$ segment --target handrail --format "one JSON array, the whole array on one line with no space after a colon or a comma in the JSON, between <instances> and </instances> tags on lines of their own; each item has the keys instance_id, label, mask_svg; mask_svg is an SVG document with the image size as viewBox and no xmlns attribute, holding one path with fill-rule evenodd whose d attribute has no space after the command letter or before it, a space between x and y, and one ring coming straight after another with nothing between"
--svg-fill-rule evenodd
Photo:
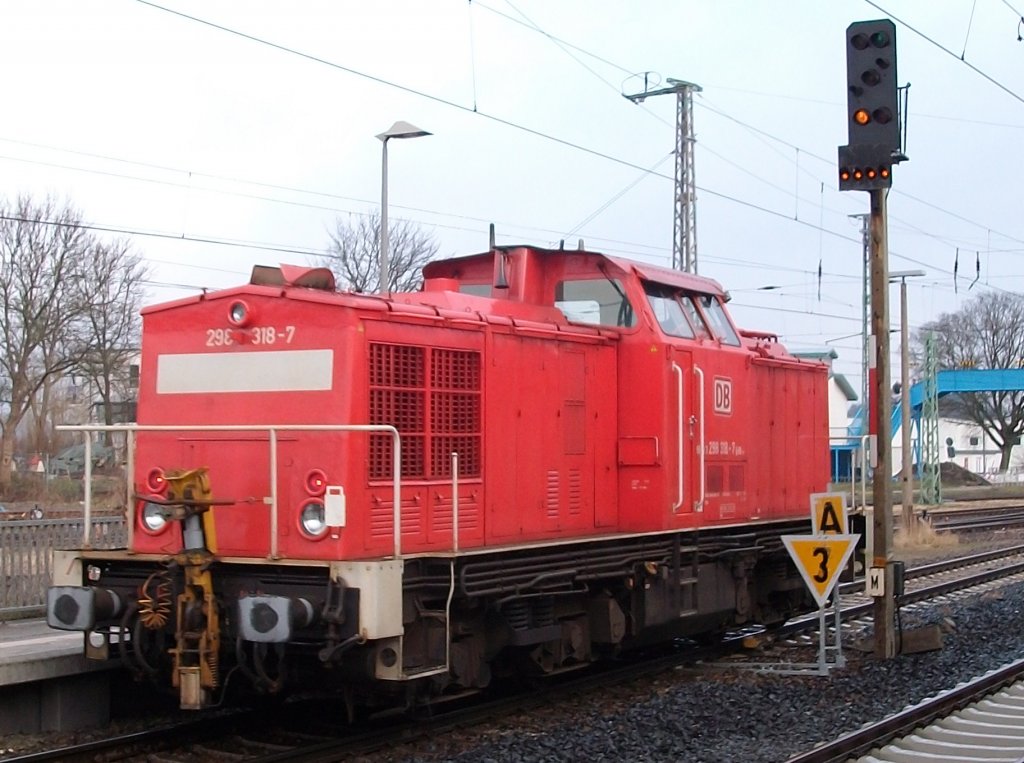
<instances>
[{"instance_id":1,"label":"handrail","mask_svg":"<svg viewBox=\"0 0 1024 763\"><path fill-rule=\"evenodd\" d=\"M867 504L866 494L867 496L867 453L866 451L871 435L864 435L860 438L861 464L861 506L866 508Z\"/></svg>"},{"instance_id":2,"label":"handrail","mask_svg":"<svg viewBox=\"0 0 1024 763\"><path fill-rule=\"evenodd\" d=\"M684 460L685 452L683 434L683 421L684 417L683 402L683 375L681 367L673 361L671 367L673 373L677 378L677 442L678 446L677 485L677 500L672 507L673 512L678 512L684 501Z\"/></svg>"},{"instance_id":3,"label":"handrail","mask_svg":"<svg viewBox=\"0 0 1024 763\"><path fill-rule=\"evenodd\" d=\"M276 458L277 432L290 431L312 431L385 433L391 436L393 443L393 488L394 558L401 559L401 440L398 430L390 425L295 425L291 424L273 425L140 425L136 424L98 425L61 425L56 428L60 431L79 431L85 433L85 483L83 547L89 548L91 511L91 442L88 432L124 432L129 439L130 451L135 449L134 433L142 432L269 432L271 469L270 482L271 495L263 500L271 506L271 540L270 559L278 559L278 507ZM126 480L128 486L127 517L129 528L133 527L135 522L132 489L135 474L129 473ZM134 467L134 452L128 455L128 463Z\"/></svg>"},{"instance_id":4,"label":"handrail","mask_svg":"<svg viewBox=\"0 0 1024 763\"><path fill-rule=\"evenodd\" d=\"M89 549L91 545L91 497L92 475L92 458L91 439L86 435L84 445L84 465L83 482L84 486L83 507L84 516L83 527L83 548Z\"/></svg>"},{"instance_id":5,"label":"handrail","mask_svg":"<svg viewBox=\"0 0 1024 763\"><path fill-rule=\"evenodd\" d=\"M695 503L695 511L702 513L706 495L705 440L705 405L704 374L701 368L694 363L693 370L700 378L698 390L700 418L699 423L699 470L700 498Z\"/></svg>"},{"instance_id":6,"label":"handrail","mask_svg":"<svg viewBox=\"0 0 1024 763\"><path fill-rule=\"evenodd\" d=\"M451 605L454 597L455 587L455 563L459 546L458 501L459 457L457 452L451 452L452 474L452 489L453 555L450 561L450 573L449 590L446 603L445 614L446 640L446 670L450 670L451 662Z\"/></svg>"},{"instance_id":7,"label":"handrail","mask_svg":"<svg viewBox=\"0 0 1024 763\"><path fill-rule=\"evenodd\" d=\"M452 474L452 487L453 541L453 552L457 554L459 550L459 525L458 521L459 501L459 456L457 452L451 452Z\"/></svg>"}]
</instances>

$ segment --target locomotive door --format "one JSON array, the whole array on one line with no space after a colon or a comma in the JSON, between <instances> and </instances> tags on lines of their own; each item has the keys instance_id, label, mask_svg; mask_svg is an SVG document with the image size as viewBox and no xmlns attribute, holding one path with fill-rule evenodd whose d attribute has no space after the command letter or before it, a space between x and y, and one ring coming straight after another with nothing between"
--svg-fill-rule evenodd
<instances>
[{"instance_id":1,"label":"locomotive door","mask_svg":"<svg viewBox=\"0 0 1024 763\"><path fill-rule=\"evenodd\" d=\"M700 402L702 398L703 375L693 362L691 353L673 349L670 356L669 379L666 409L668 413L669 426L667 454L670 474L667 480L673 514L688 514L702 509L704 480L702 463L704 422Z\"/></svg>"}]
</instances>

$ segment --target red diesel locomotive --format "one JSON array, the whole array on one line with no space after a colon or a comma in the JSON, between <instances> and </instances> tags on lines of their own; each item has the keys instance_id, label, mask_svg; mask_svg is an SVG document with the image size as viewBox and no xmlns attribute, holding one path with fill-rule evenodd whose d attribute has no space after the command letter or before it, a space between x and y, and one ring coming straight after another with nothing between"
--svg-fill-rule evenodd
<instances>
[{"instance_id":1,"label":"red diesel locomotive","mask_svg":"<svg viewBox=\"0 0 1024 763\"><path fill-rule=\"evenodd\" d=\"M87 631L86 654L95 659L121 658L133 669L175 688L186 709L218 705L229 682L272 693L291 687L338 687L356 701L399 693L410 701L445 691L485 687L496 674L566 670L633 646L680 635L709 635L743 622L777 623L811 605L779 535L807 530L809 493L825 490L828 477L827 368L791 356L773 335L736 329L726 309L727 295L710 279L585 251L497 246L487 253L428 264L422 292L381 296L337 292L329 270L255 267L250 284L145 309L128 549L59 551L46 616L55 628Z\"/></svg>"}]
</instances>

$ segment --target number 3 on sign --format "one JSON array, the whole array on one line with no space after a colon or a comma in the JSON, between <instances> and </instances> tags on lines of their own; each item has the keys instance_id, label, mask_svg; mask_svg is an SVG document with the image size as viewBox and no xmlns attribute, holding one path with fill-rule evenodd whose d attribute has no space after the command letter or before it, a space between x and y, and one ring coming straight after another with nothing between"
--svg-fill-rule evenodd
<instances>
[{"instance_id":1,"label":"number 3 on sign","mask_svg":"<svg viewBox=\"0 0 1024 763\"><path fill-rule=\"evenodd\" d=\"M781 537L794 563L813 597L820 607L824 605L839 579L839 572L844 568L856 546L859 536L850 534L835 534L831 535L790 535Z\"/></svg>"},{"instance_id":2,"label":"number 3 on sign","mask_svg":"<svg viewBox=\"0 0 1024 763\"><path fill-rule=\"evenodd\" d=\"M820 559L820 565L818 571L813 575L813 579L816 583L823 584L828 582L830 575L828 564L830 553L828 547L818 547L813 550L813 556Z\"/></svg>"}]
</instances>

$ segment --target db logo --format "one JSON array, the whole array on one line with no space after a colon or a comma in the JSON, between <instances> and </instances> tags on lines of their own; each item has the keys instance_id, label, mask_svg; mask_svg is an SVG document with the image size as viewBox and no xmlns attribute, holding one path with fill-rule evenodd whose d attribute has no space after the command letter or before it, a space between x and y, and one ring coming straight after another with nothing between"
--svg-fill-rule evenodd
<instances>
[{"instance_id":1,"label":"db logo","mask_svg":"<svg viewBox=\"0 0 1024 763\"><path fill-rule=\"evenodd\" d=\"M732 411L732 383L730 378L714 377L714 409L715 413L727 415L731 415Z\"/></svg>"}]
</instances>

